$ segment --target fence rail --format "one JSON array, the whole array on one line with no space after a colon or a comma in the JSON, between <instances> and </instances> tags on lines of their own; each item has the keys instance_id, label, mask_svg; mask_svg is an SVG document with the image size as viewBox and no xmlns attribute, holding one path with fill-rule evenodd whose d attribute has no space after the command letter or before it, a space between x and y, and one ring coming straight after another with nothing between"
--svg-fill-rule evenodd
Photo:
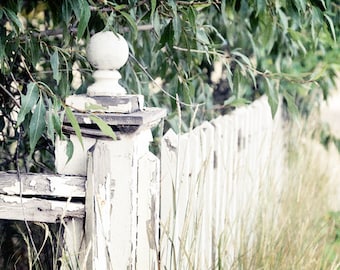
<instances>
[{"instance_id":1,"label":"fence rail","mask_svg":"<svg viewBox=\"0 0 340 270\"><path fill-rule=\"evenodd\" d=\"M85 178L76 176L64 176L41 174L22 174L19 179L17 173L8 173L0 172L0 219L19 220L35 221L53 223L57 222L64 218L84 218L85 214L85 210L84 203L78 202L71 202L68 198L77 198L84 201L85 193Z\"/></svg>"}]
</instances>

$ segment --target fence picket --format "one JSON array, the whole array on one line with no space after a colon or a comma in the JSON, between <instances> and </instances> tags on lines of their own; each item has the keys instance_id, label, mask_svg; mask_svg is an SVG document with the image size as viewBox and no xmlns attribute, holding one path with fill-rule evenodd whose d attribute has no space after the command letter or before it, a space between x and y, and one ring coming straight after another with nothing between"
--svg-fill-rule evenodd
<instances>
[{"instance_id":1,"label":"fence picket","mask_svg":"<svg viewBox=\"0 0 340 270\"><path fill-rule=\"evenodd\" d=\"M272 148L276 148L276 153L281 150L282 145L273 144L273 132L277 133L281 132L281 128L277 122L280 117L272 119L269 105L266 97L262 97L250 105L237 109L230 114L216 118L209 123L204 123L187 134L177 135L172 131L168 132L162 140L161 165L161 203L162 207L161 216L162 231L173 239L162 245L161 263L169 269L186 269L190 268L199 269L210 269L215 267L219 256L224 259L225 267L230 267L242 248L244 252L250 249L255 241L254 229L257 212L256 206L260 198L259 194L268 183L272 168L281 166L271 166ZM280 173L276 173L275 177L281 178ZM173 198L177 204L170 204ZM171 189L174 194L169 195Z\"/></svg>"},{"instance_id":2,"label":"fence picket","mask_svg":"<svg viewBox=\"0 0 340 270\"><path fill-rule=\"evenodd\" d=\"M158 244L159 234L159 188L160 190L159 181L159 159L151 153L149 152L139 159L138 164L138 204L137 214L138 218L137 235L137 250L136 269L151 269L149 270L157 269L158 261L158 252L159 248Z\"/></svg>"}]
</instances>

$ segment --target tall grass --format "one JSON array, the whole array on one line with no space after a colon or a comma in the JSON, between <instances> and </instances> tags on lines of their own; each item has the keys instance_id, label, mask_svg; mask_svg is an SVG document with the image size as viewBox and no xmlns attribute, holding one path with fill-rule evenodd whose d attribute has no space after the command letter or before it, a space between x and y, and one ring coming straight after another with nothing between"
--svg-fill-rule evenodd
<instances>
[{"instance_id":1,"label":"tall grass","mask_svg":"<svg viewBox=\"0 0 340 270\"><path fill-rule=\"evenodd\" d=\"M283 187L279 195L277 191L275 179L271 183L270 188L262 192L256 222L254 228L255 240L252 246L248 244L250 232L242 231L240 239L241 244L230 265L230 257L227 261L225 256L228 252L228 246L220 245L217 269L283 269L300 269L313 270L317 269L332 270L340 269L340 212L331 211L329 196L332 190L332 176L337 178L339 185L340 171L340 164L332 164L332 160L337 157L331 156L318 142L311 139L310 133L303 132L295 126L291 131L288 142L287 169ZM243 222L247 222L247 217L243 217ZM330 169L334 172L330 175Z\"/></svg>"},{"instance_id":2,"label":"tall grass","mask_svg":"<svg viewBox=\"0 0 340 270\"><path fill-rule=\"evenodd\" d=\"M164 261L168 259L161 255L161 269L219 269L224 270L243 269L284 270L289 269L300 270L340 270L340 212L336 212L332 207L333 203L330 198L336 199L335 195L331 197L335 184L340 184L340 164L333 161L340 156L334 156L319 144L318 140L313 138L317 126L308 122L308 126L293 124L285 134L285 151L279 152L282 148L276 147L278 143L282 143L282 136L277 139L273 138L273 149L270 157L271 161L261 177L259 186L248 181L244 182L240 177L235 180L245 184L251 184L254 189L259 188L259 192L249 192L249 187L242 186L242 191L236 191L236 204L226 199L228 205L222 219L226 219L223 233L215 234L216 230L212 228L212 243L205 242L206 252L202 254L202 240L200 236L204 227L202 201L204 197L200 191L205 191L203 184L207 168L202 165L196 181L191 179L187 204L183 215L176 215L174 219L185 218L178 223L184 225L177 228L177 234L165 233L162 240L171 243L171 263ZM237 201L238 196L242 196L242 192L250 195L246 204L242 204L242 200ZM212 262L208 266L203 262L209 257L212 250ZM239 209L235 218L230 212L232 207ZM277 170L282 159L284 162L284 168ZM180 243L179 248L172 244L177 241ZM214 221L220 217L214 216L212 226L215 227ZM166 222L163 227L169 228ZM224 194L228 199L230 194ZM278 178L278 171L282 174ZM163 233L168 231L163 228Z\"/></svg>"}]
</instances>

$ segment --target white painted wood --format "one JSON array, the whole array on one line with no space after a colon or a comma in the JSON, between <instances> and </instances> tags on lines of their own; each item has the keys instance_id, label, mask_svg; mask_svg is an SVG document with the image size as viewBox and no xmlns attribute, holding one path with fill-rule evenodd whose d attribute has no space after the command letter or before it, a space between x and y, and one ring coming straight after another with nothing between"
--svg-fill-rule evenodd
<instances>
[{"instance_id":1,"label":"white painted wood","mask_svg":"<svg viewBox=\"0 0 340 270\"><path fill-rule=\"evenodd\" d=\"M190 203L188 200L188 196L190 191L190 187L189 176L191 167L190 164L192 158L190 151L190 144L188 144L189 139L190 140L188 132L186 134L178 136L177 156L176 165L176 178L172 180L175 188L175 193L173 197L174 205L172 212L174 228L170 239L172 242L173 248L173 252L172 256L175 256L176 260L175 265L177 265L177 268L183 268L189 263L183 255L184 255L186 251L186 240L188 240L187 227L188 218L187 216L190 210Z\"/></svg>"},{"instance_id":2,"label":"white painted wood","mask_svg":"<svg viewBox=\"0 0 340 270\"><path fill-rule=\"evenodd\" d=\"M199 240L199 252L196 254L197 266L198 269L212 269L215 261L215 251L212 246L213 240L213 225L212 218L214 209L212 203L214 199L213 189L214 185L214 149L215 145L214 138L214 128L209 122L204 122L200 127L199 131L202 144L202 149L201 156L202 154L203 165L201 175L201 181L203 181L202 195L201 199L202 207L202 223L201 232L197 233Z\"/></svg>"},{"instance_id":3,"label":"white painted wood","mask_svg":"<svg viewBox=\"0 0 340 270\"><path fill-rule=\"evenodd\" d=\"M71 198L75 197L78 199L85 197L85 177L38 174L20 174L20 182L16 173L10 173L0 172L0 218L5 219L33 221L34 222L60 223L64 229L63 239L64 247L64 253L61 258L61 269L74 269L78 269L81 261L83 260L84 252L81 247L84 232L83 228L85 213L85 208L83 203L77 203L71 202Z\"/></svg>"},{"instance_id":4,"label":"white painted wood","mask_svg":"<svg viewBox=\"0 0 340 270\"><path fill-rule=\"evenodd\" d=\"M150 129L133 136L127 136L123 139L117 141L103 140L97 140L95 146L91 149L88 167L88 185L86 203L87 210L86 225L86 239L87 245L91 245L92 249L90 253L89 260L91 260L88 265L89 269L135 269L137 240L137 195L138 173L138 162L148 151L149 141L152 139Z\"/></svg>"},{"instance_id":5,"label":"white painted wood","mask_svg":"<svg viewBox=\"0 0 340 270\"><path fill-rule=\"evenodd\" d=\"M241 246L244 253L251 249L255 239L254 231L258 205L260 198L260 192L270 184L269 179L274 174L270 171L275 170L275 177L282 178L278 169L279 165L273 164L273 154L278 155L282 148L281 144L276 144L273 140L273 133L280 132L281 128L276 124L278 120L272 119L269 105L266 97L262 97L250 105L242 108L237 109L228 115L219 117L199 127L187 134L177 135L171 130L162 139L161 163L161 267L169 269L175 268L180 269L207 269L212 268L216 265L218 257L218 244L222 245L219 256L223 256L227 268L232 266L240 251ZM211 250L204 250L204 246L210 246ZM206 254L210 254L210 258L206 258ZM182 253L187 253L184 258ZM280 159L279 164L284 161Z\"/></svg>"},{"instance_id":6,"label":"white painted wood","mask_svg":"<svg viewBox=\"0 0 340 270\"><path fill-rule=\"evenodd\" d=\"M218 243L221 232L221 225L220 227L221 219L221 204L219 203L223 194L222 185L223 187L223 181L222 176L223 166L221 158L222 144L222 138L221 129L219 123L220 117L212 121L215 129L214 135L215 134L214 140L215 144L214 153L214 190L215 198L214 203L213 226L214 226L213 231L213 243L216 248ZM217 250L215 252L217 255Z\"/></svg>"},{"instance_id":7,"label":"white painted wood","mask_svg":"<svg viewBox=\"0 0 340 270\"><path fill-rule=\"evenodd\" d=\"M190 148L188 147L187 153L183 158L189 158L189 166L187 182L188 189L187 198L187 210L186 208L184 227L182 233L181 241L182 247L188 255L184 256L182 255L182 261L186 263L182 266L184 269L193 268L198 268L196 261L196 256L199 252L199 239L198 234L200 234L202 230L202 221L203 199L203 181L201 172L204 168L202 157L202 142L200 139L199 127L190 132L188 139L190 142ZM185 243L185 246L182 244ZM184 254L183 250L182 254Z\"/></svg>"},{"instance_id":8,"label":"white painted wood","mask_svg":"<svg viewBox=\"0 0 340 270\"><path fill-rule=\"evenodd\" d=\"M12 196L4 195L0 194L0 219L17 220L22 220L42 222L55 223L65 218L74 217L83 218L85 213L84 210L84 205L80 203L65 202L61 201L41 199L35 198L21 198L18 196Z\"/></svg>"},{"instance_id":9,"label":"white painted wood","mask_svg":"<svg viewBox=\"0 0 340 270\"><path fill-rule=\"evenodd\" d=\"M77 136L75 135L70 135L70 140L72 141L74 148L74 152L72 157L69 162L67 162L68 158L66 154L67 142L62 140L58 137L56 138L55 147L55 164L57 174L73 175L86 176L87 170L87 153L88 149L92 147L95 143L97 139L87 137L83 137L83 147L81 144Z\"/></svg>"},{"instance_id":10,"label":"white painted wood","mask_svg":"<svg viewBox=\"0 0 340 270\"><path fill-rule=\"evenodd\" d=\"M149 269L151 270L158 269L159 236L159 210L160 188L160 180L159 176L160 172L160 168L159 159L150 152L144 155L138 162L138 202L137 215L138 219L137 230L136 264L136 269Z\"/></svg>"},{"instance_id":11,"label":"white painted wood","mask_svg":"<svg viewBox=\"0 0 340 270\"><path fill-rule=\"evenodd\" d=\"M0 172L0 194L11 195L18 195L20 194L28 196L28 195L37 196L49 196L66 198L73 197L85 197L85 177L75 176L66 176L43 174L20 174L20 181L16 173L10 173ZM20 189L20 184L22 186Z\"/></svg>"},{"instance_id":12,"label":"white painted wood","mask_svg":"<svg viewBox=\"0 0 340 270\"><path fill-rule=\"evenodd\" d=\"M238 151L237 140L238 135L238 131L235 127L235 118L231 115L224 116L221 124L223 127L223 132L225 135L224 145L225 155L223 159L226 172L225 178L226 184L226 190L224 195L226 199L225 202L224 211L220 214L224 216L224 220L222 233L219 239L219 242L222 250L220 251L225 260L231 262L234 255L235 251L232 244L235 227L235 222L237 215L237 206L236 202L237 196L235 189L237 182L235 178L235 170ZM229 267L231 264L229 262Z\"/></svg>"},{"instance_id":13,"label":"white painted wood","mask_svg":"<svg viewBox=\"0 0 340 270\"><path fill-rule=\"evenodd\" d=\"M161 218L160 223L161 230L160 239L160 262L162 270L164 267L171 269L176 262L176 258L173 252L173 234L175 225L174 222L174 207L176 200L176 180L178 177L179 172L176 168L178 167L177 157L178 149L178 137L172 129L169 129L162 139L161 144L161 209L160 214Z\"/></svg>"}]
</instances>

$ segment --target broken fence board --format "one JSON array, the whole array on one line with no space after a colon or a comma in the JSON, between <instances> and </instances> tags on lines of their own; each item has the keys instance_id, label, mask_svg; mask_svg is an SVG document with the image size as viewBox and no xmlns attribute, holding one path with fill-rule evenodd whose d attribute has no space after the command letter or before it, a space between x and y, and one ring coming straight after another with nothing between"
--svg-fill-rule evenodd
<instances>
[{"instance_id":1,"label":"broken fence board","mask_svg":"<svg viewBox=\"0 0 340 270\"><path fill-rule=\"evenodd\" d=\"M65 198L74 197L85 197L85 177L69 176L54 175L40 174L21 174L19 181L16 173L10 173L0 172L0 194L9 195L19 195L21 194L27 196L42 196L61 197ZM20 189L20 181L22 184L22 189Z\"/></svg>"},{"instance_id":2,"label":"broken fence board","mask_svg":"<svg viewBox=\"0 0 340 270\"><path fill-rule=\"evenodd\" d=\"M59 221L65 218L84 218L85 214L84 205L80 203L67 202L34 198L22 198L18 196L12 196L4 195L0 194L0 219L15 220L23 220L41 222L54 223Z\"/></svg>"}]
</instances>

